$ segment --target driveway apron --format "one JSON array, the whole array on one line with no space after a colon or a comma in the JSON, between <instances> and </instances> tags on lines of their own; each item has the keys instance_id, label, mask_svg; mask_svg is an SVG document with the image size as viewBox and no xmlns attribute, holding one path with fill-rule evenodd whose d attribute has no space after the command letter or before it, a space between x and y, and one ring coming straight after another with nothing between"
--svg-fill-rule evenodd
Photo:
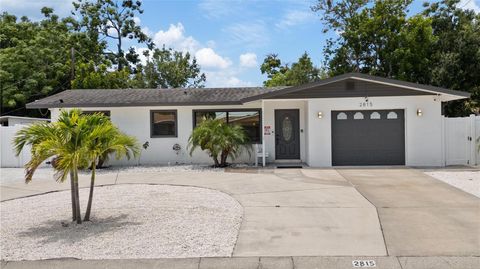
<instances>
[{"instance_id":1,"label":"driveway apron","mask_svg":"<svg viewBox=\"0 0 480 269\"><path fill-rule=\"evenodd\" d=\"M387 247L388 255L397 256L476 256L480 255L480 199L426 175L420 171L412 169L405 168L403 169L336 169L342 176L353 184L356 189L377 208Z\"/></svg>"},{"instance_id":2,"label":"driveway apron","mask_svg":"<svg viewBox=\"0 0 480 269\"><path fill-rule=\"evenodd\" d=\"M316 173L312 170L306 173L299 169L278 170L269 175L257 174L252 178L239 181L240 188L234 184L230 186L224 186L244 207L244 217L233 256L274 256L297 255L311 256L316 255L328 256L347 255L373 255L380 256L387 255L375 207L363 197L333 169L325 170Z\"/></svg>"}]
</instances>

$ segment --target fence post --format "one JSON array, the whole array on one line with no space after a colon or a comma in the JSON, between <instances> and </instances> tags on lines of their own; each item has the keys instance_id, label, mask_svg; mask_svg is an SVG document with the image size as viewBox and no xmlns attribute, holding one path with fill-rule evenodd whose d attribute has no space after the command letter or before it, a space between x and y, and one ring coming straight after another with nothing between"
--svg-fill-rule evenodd
<instances>
[{"instance_id":1,"label":"fence post","mask_svg":"<svg viewBox=\"0 0 480 269\"><path fill-rule=\"evenodd\" d=\"M446 144L446 118L443 114L441 117L441 144L442 160L443 166L445 166L447 165L447 161Z\"/></svg>"},{"instance_id":2,"label":"fence post","mask_svg":"<svg viewBox=\"0 0 480 269\"><path fill-rule=\"evenodd\" d=\"M471 165L475 165L478 163L477 156L477 148L476 144L477 146L476 121L476 115L472 113L469 117L470 135L469 133L470 139L469 138L470 152L470 160L469 164Z\"/></svg>"}]
</instances>

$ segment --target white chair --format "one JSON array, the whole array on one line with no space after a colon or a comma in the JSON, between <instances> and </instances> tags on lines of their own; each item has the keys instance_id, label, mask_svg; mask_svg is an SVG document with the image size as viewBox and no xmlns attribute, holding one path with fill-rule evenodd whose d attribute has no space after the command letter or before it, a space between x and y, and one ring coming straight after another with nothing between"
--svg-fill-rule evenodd
<instances>
[{"instance_id":1,"label":"white chair","mask_svg":"<svg viewBox=\"0 0 480 269\"><path fill-rule=\"evenodd\" d=\"M263 159L264 154L263 153L263 149L262 144L255 144L255 166L258 167L258 159L261 158ZM265 154L265 158L268 158L269 155L267 151Z\"/></svg>"}]
</instances>

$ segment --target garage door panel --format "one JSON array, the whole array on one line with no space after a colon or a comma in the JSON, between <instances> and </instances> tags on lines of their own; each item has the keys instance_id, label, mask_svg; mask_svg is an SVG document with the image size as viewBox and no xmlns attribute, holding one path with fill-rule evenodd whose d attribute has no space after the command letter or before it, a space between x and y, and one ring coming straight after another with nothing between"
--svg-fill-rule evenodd
<instances>
[{"instance_id":1,"label":"garage door panel","mask_svg":"<svg viewBox=\"0 0 480 269\"><path fill-rule=\"evenodd\" d=\"M405 165L405 149L404 110L364 110L362 111L332 111L332 165Z\"/></svg>"}]
</instances>

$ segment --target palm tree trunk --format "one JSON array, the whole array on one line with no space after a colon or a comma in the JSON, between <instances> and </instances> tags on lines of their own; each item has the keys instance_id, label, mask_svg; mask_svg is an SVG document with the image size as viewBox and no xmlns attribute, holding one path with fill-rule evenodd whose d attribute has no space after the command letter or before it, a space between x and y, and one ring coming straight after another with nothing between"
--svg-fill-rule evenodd
<instances>
[{"instance_id":1,"label":"palm tree trunk","mask_svg":"<svg viewBox=\"0 0 480 269\"><path fill-rule=\"evenodd\" d=\"M228 156L228 153L226 152L222 152L221 157L221 161L220 166L222 167L226 167L227 164L226 164Z\"/></svg>"},{"instance_id":2,"label":"palm tree trunk","mask_svg":"<svg viewBox=\"0 0 480 269\"><path fill-rule=\"evenodd\" d=\"M95 175L96 163L97 162L93 161L92 166L91 182L90 186L89 197L86 211L84 219L84 221L89 221L90 219L90 215L93 197L94 186L95 180Z\"/></svg>"},{"instance_id":3,"label":"palm tree trunk","mask_svg":"<svg viewBox=\"0 0 480 269\"><path fill-rule=\"evenodd\" d=\"M78 171L76 168L74 171L75 175L75 179L74 183L75 187L75 193L76 211L76 218L77 224L81 224L82 222L80 211L79 191L78 180Z\"/></svg>"},{"instance_id":4,"label":"palm tree trunk","mask_svg":"<svg viewBox=\"0 0 480 269\"><path fill-rule=\"evenodd\" d=\"M72 221L75 221L76 219L76 208L75 193L74 178L74 174L71 170L70 175L71 191L71 195L72 213Z\"/></svg>"},{"instance_id":5,"label":"palm tree trunk","mask_svg":"<svg viewBox=\"0 0 480 269\"><path fill-rule=\"evenodd\" d=\"M217 156L212 156L212 157L214 161L214 165L215 167L219 167L219 163L218 158Z\"/></svg>"}]
</instances>

